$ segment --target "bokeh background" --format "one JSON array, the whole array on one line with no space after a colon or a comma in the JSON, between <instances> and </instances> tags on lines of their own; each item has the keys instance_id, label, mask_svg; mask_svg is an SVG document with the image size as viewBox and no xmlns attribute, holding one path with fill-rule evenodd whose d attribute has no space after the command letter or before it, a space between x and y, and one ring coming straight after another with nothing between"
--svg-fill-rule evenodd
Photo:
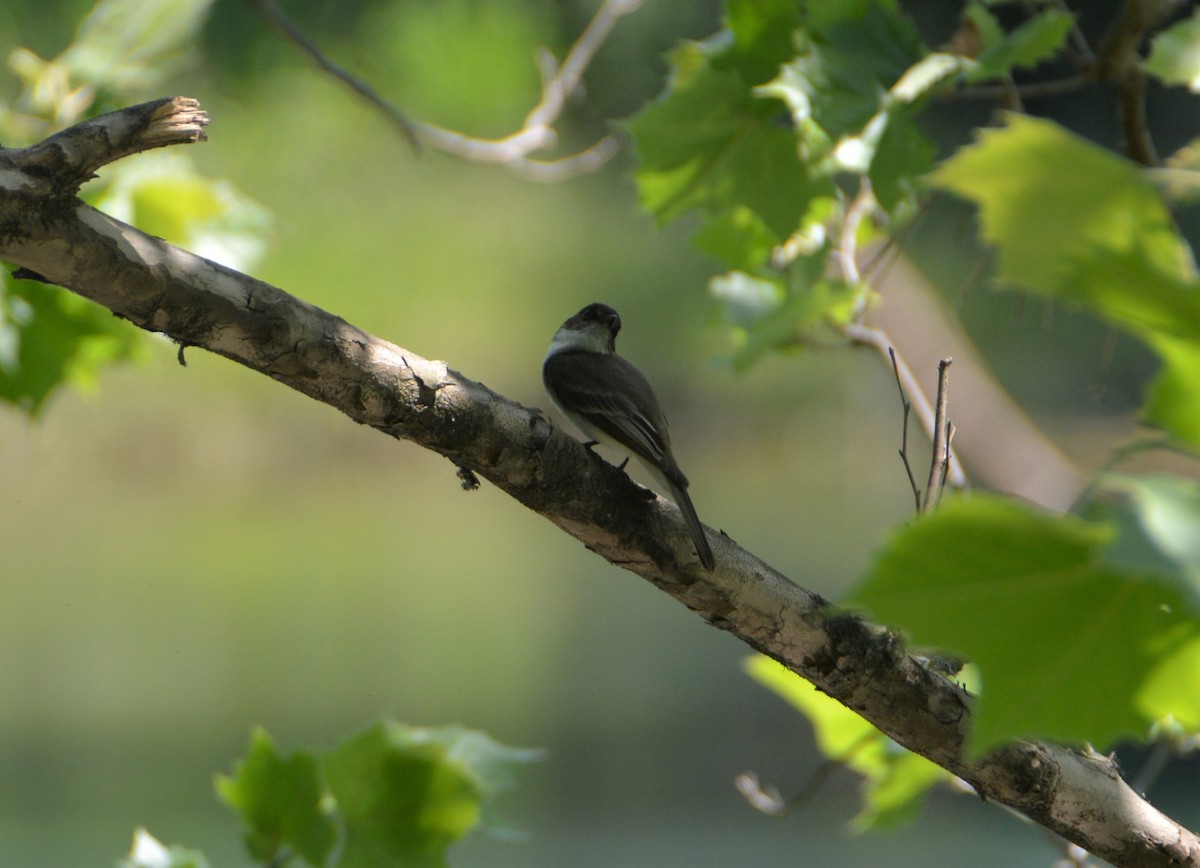
<instances>
[{"instance_id":1,"label":"bokeh background","mask_svg":"<svg viewBox=\"0 0 1200 868\"><path fill-rule=\"evenodd\" d=\"M211 781L243 751L252 725L261 724L287 748L325 745L385 714L417 724L463 723L511 744L549 749L499 805L529 836L518 843L476 836L453 851L456 866L1004 865L1052 863L1057 851L1040 830L966 796L935 793L917 824L885 836L852 837L845 826L857 811L857 780L835 770L810 804L783 820L756 814L733 789L733 776L751 769L787 794L801 790L821 766L806 722L740 671L748 649L486 485L466 494L447 460L365 428L226 360L191 349L182 368L174 346L155 340L144 364L110 370L92 392L61 392L37 421L0 409L0 867L111 865L136 827L203 850L216 865L245 866L236 819L216 802ZM686 225L662 231L637 207L628 154L597 175L547 187L429 153L417 159L377 115L309 65L239 0L219 0L192 65L167 91L198 97L212 117L209 143L188 149L206 174L227 179L275 214L268 256L254 271L261 278L529 405L549 407L540 387L540 360L557 325L585 303L601 299L623 312L622 351L647 371L664 399L700 516L807 587L835 599L853 582L889 529L909 518L912 494L896 457L900 418L892 373L867 351L834 347L772 358L740 375L724 361L732 344L704 287L716 266L689 247ZM536 98L535 46L564 49L585 23L593 4L544 0L309 3L285 4L332 55L415 115L486 135L513 129ZM1060 446L1088 468L1134 431L1129 418L1153 363L1143 351L1087 319L970 283L977 255L954 216L925 220L908 241L1005 385ZM566 139L581 143L661 90L669 46L719 27L719 4L653 2L623 22L589 74L587 100L570 110ZM0 9L0 51L21 44L53 57L90 4L73 0L11 0ZM1169 770L1155 799L1185 824L1200 820L1200 809L1171 795L1197 767ZM950 106L929 121L948 149L984 109ZM920 4L931 41L952 26L956 4ZM1064 107L1086 125L1096 106Z\"/></svg>"}]
</instances>

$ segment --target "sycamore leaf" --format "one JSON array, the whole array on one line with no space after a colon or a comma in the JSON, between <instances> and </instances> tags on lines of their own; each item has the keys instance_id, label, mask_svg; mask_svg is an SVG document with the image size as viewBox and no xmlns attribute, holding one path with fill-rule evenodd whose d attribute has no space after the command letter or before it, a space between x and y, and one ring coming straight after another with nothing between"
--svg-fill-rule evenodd
<instances>
[{"instance_id":1,"label":"sycamore leaf","mask_svg":"<svg viewBox=\"0 0 1200 868\"><path fill-rule=\"evenodd\" d=\"M1087 301L1086 287L1071 286L1080 264L1101 251L1115 255L1140 253L1144 276L1177 281L1191 278L1186 247L1177 234L1170 213L1151 184L1132 163L1078 137L1054 123L1021 115L1008 115L1005 127L981 131L978 142L961 150L933 174L934 183L978 204L983 237L997 247L1000 280L1039 292L1057 294L1075 289L1080 301ZM1137 296L1143 288L1132 285L1126 292Z\"/></svg>"},{"instance_id":2,"label":"sycamore leaf","mask_svg":"<svg viewBox=\"0 0 1200 868\"><path fill-rule=\"evenodd\" d=\"M1165 361L1144 409L1147 422L1161 426L1192 446L1200 446L1200 289L1190 251L1151 179L1132 163L1071 134L1049 121L1010 115L1004 128L981 133L978 143L963 149L934 172L934 183L976 203L983 237L996 248L999 281L1024 289L1067 299L1090 309L1145 340Z\"/></svg>"},{"instance_id":3,"label":"sycamore leaf","mask_svg":"<svg viewBox=\"0 0 1200 868\"><path fill-rule=\"evenodd\" d=\"M849 602L867 608L878 621L906 630L915 645L963 655L981 670L982 690L968 747L973 756L1014 737L1039 737L1072 744L1092 743L1103 750L1121 737L1144 735L1149 722L1138 700L1151 670L1177 650L1200 626L1190 596L1180 584L1162 575L1105 560L1105 553L1115 534L1111 526L1043 514L1000 498L976 495L945 503L939 511L898 533L881 553Z\"/></svg>"},{"instance_id":4,"label":"sycamore leaf","mask_svg":"<svg viewBox=\"0 0 1200 868\"><path fill-rule=\"evenodd\" d=\"M976 26L982 38L982 50L976 59L978 65L968 73L968 80L975 81L1008 75L1014 68L1030 68L1052 57L1063 44L1074 23L1074 18L1070 13L1054 7L1045 8L1009 33L1005 34L989 11L978 2L968 6L967 16Z\"/></svg>"},{"instance_id":5,"label":"sycamore leaf","mask_svg":"<svg viewBox=\"0 0 1200 868\"><path fill-rule=\"evenodd\" d=\"M1195 596L1200 597L1200 506L1200 483L1183 477L1161 474L1136 475L1108 473L1099 477L1093 485L1089 502L1084 506L1083 513L1088 519L1110 521L1118 534L1106 553L1107 561L1173 576L1184 582Z\"/></svg>"},{"instance_id":6,"label":"sycamore leaf","mask_svg":"<svg viewBox=\"0 0 1200 868\"><path fill-rule=\"evenodd\" d=\"M343 868L375 868L389 864L411 868L446 865L447 849L487 818L486 803L512 783L513 769L540 757L542 752L505 747L481 733L450 727L435 729L413 727L385 721L350 739L323 757L324 776L346 831L339 864Z\"/></svg>"},{"instance_id":7,"label":"sycamore leaf","mask_svg":"<svg viewBox=\"0 0 1200 868\"><path fill-rule=\"evenodd\" d=\"M1160 33L1152 39L1150 55L1144 66L1146 70L1170 85L1185 85L1193 92L1200 92L1200 10L1196 10L1191 17L1175 24Z\"/></svg>"},{"instance_id":8,"label":"sycamore leaf","mask_svg":"<svg viewBox=\"0 0 1200 868\"><path fill-rule=\"evenodd\" d=\"M1146 717L1157 722L1171 725L1173 729L1181 729L1190 734L1200 733L1200 638L1193 638L1162 660L1158 666L1150 673L1137 697L1138 707Z\"/></svg>"},{"instance_id":9,"label":"sycamore leaf","mask_svg":"<svg viewBox=\"0 0 1200 868\"><path fill-rule=\"evenodd\" d=\"M0 399L12 403L31 415L39 413L55 388L64 383L86 388L93 385L98 371L107 364L137 357L143 345L141 333L106 310L63 289L30 280L15 280L4 274L0 279Z\"/></svg>"},{"instance_id":10,"label":"sycamore leaf","mask_svg":"<svg viewBox=\"0 0 1200 868\"><path fill-rule=\"evenodd\" d=\"M1163 367L1151 383L1143 411L1144 421L1161 426L1175 436L1194 447L1200 444L1200 344L1190 340L1182 340L1164 335L1153 335L1148 342L1163 360Z\"/></svg>"},{"instance_id":11,"label":"sycamore leaf","mask_svg":"<svg viewBox=\"0 0 1200 868\"><path fill-rule=\"evenodd\" d=\"M709 61L711 47L689 42L671 55L674 69L669 92L630 120L629 128L636 139L640 163L636 173L643 204L664 224L691 210L720 214L736 208L750 209L772 232L776 243L794 231L816 189L797 156L793 133L774 122L775 107L768 101L752 98L750 85L736 68L722 70Z\"/></svg>"},{"instance_id":12,"label":"sycamore leaf","mask_svg":"<svg viewBox=\"0 0 1200 868\"><path fill-rule=\"evenodd\" d=\"M316 757L312 753L299 751L284 757L270 736L262 728L256 728L252 734L247 756L236 764L231 775L218 777L215 784L220 799L238 813L247 827L246 839L248 852L258 862L271 863L283 852L294 850L312 865L323 865L335 842L337 830L328 810L322 808L322 790Z\"/></svg>"}]
</instances>

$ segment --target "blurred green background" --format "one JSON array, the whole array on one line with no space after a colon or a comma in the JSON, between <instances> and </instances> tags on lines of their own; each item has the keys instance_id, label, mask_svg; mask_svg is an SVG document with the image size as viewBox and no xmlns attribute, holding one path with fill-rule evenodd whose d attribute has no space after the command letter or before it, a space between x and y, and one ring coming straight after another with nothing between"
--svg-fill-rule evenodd
<instances>
[{"instance_id":1,"label":"blurred green background","mask_svg":"<svg viewBox=\"0 0 1200 868\"><path fill-rule=\"evenodd\" d=\"M226 360L192 349L180 368L174 346L155 338L147 364L110 371L94 393L62 392L37 421L0 410L0 867L110 865L139 824L163 840L202 848L216 865L246 865L236 821L213 797L212 775L228 769L259 722L285 746L324 745L384 714L419 724L464 723L511 744L549 748L500 807L530 835L523 843L475 837L453 851L456 866L990 865L1049 864L1056 854L1041 832L969 797L937 793L918 824L891 835L853 838L843 828L857 810L857 780L836 770L811 805L782 821L757 814L733 790L733 776L750 769L788 793L800 790L820 766L806 723L739 670L749 650L489 487L463 493L450 463L413 445L391 441ZM379 117L304 61L240 1L217 2L196 62L165 91L198 97L212 117L209 143L187 149L207 175L228 179L276 215L269 255L255 274L376 334L450 365L521 403L549 407L540 386L540 360L557 325L585 303L602 299L623 313L622 351L646 371L664 399L700 517L811 589L836 598L857 575L888 528L909 518L912 497L897 458L899 416L892 374L867 352L835 349L772 359L742 376L721 362L730 342L703 290L714 266L689 247L685 230L660 231L637 208L626 154L600 175L544 187L430 153L417 159ZM427 1L286 4L331 54L418 116L493 135L515 128L536 97L535 46L562 51L586 21L590 3ZM1121 434L1149 362L1135 347L1118 345L1103 396L1092 387L1105 330L1081 318L975 290L960 308L1007 384L1076 457L1098 459ZM623 22L590 74L587 101L571 111L565 138L582 143L660 90L664 49L719 27L718 4L653 3ZM50 57L64 46L88 2L19 0L0 9L0 51L22 44ZM946 224L925 226L913 239L945 270L952 297L975 255ZM1195 822L1200 811L1166 803L1180 822Z\"/></svg>"}]
</instances>

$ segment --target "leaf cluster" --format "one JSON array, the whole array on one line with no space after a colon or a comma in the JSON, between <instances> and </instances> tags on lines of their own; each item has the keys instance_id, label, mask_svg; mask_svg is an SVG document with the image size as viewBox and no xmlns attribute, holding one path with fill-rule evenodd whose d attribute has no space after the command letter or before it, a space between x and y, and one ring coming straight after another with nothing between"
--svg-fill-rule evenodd
<instances>
[{"instance_id":1,"label":"leaf cluster","mask_svg":"<svg viewBox=\"0 0 1200 868\"><path fill-rule=\"evenodd\" d=\"M1016 24L993 3L965 2L958 32L945 48L925 47L904 10L889 0L728 2L724 30L676 49L667 91L628 123L640 157L637 175L642 203L664 224L688 214L698 221L695 243L730 269L709 284L738 340L732 363L745 368L768 353L842 340L877 299L859 263L864 243L893 244L935 191L973 203L982 239L995 253L994 284L1083 307L1157 352L1163 366L1147 391L1141 418L1189 454L1200 448L1200 288L1191 247L1178 231L1173 209L1194 200L1197 177L1194 145L1151 170L1047 120L1009 111L965 148L940 161L920 117L932 102L987 84L1017 95L1014 73L1069 54L1077 23L1063 4L1026 4ZM1195 540L1200 539L1200 486L1184 477L1107 474L1096 479L1070 516L1053 515L995 495L949 500L941 512L894 533L847 602L906 632L914 645L970 660L977 701L969 749L975 756L1013 738L1033 737L1108 748L1121 739L1196 732L1200 636ZM940 776L906 768L908 784L892 788L896 766L881 734L874 748L850 750L827 734L858 731L844 709L760 662L751 672L810 716L826 754L861 771L869 783L860 828L883 825L902 812L883 792L913 800ZM1200 12L1153 37L1140 72L1200 91Z\"/></svg>"},{"instance_id":2,"label":"leaf cluster","mask_svg":"<svg viewBox=\"0 0 1200 868\"><path fill-rule=\"evenodd\" d=\"M240 817L246 829L246 849L255 862L275 866L299 863L328 868L378 868L382 866L445 866L448 848L478 827L499 835L515 835L514 828L493 810L494 797L513 785L516 769L541 757L541 751L503 746L482 733L457 727L421 728L387 719L327 750L283 753L263 728L253 731L246 754L229 775L217 776L218 797ZM165 847L139 829L130 855L121 862L121 868L206 868L204 855L181 847Z\"/></svg>"},{"instance_id":3,"label":"leaf cluster","mask_svg":"<svg viewBox=\"0 0 1200 868\"><path fill-rule=\"evenodd\" d=\"M172 73L189 62L212 0L99 0L79 25L70 44L54 59L43 59L24 47L13 50L7 60L22 88L11 104L0 103L0 140L7 145L34 142L82 119L153 96ZM60 288L2 273L0 277L0 399L35 415L60 385L88 388L106 365L139 358L146 338L140 331ZM270 223L266 211L226 182L202 177L187 156L158 152L109 166L100 180L89 185L84 201L142 229L231 266L247 267L260 256Z\"/></svg>"}]
</instances>

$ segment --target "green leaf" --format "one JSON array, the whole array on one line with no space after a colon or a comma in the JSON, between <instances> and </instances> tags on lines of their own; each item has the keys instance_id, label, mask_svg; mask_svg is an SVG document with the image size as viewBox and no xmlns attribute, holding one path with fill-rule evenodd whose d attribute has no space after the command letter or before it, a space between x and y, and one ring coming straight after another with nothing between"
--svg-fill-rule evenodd
<instances>
[{"instance_id":1,"label":"green leaf","mask_svg":"<svg viewBox=\"0 0 1200 868\"><path fill-rule=\"evenodd\" d=\"M1151 383L1142 415L1146 422L1160 426L1193 447L1200 446L1200 345L1192 340L1183 340L1163 335L1152 335L1148 342L1163 360L1163 367Z\"/></svg>"},{"instance_id":2,"label":"green leaf","mask_svg":"<svg viewBox=\"0 0 1200 868\"><path fill-rule=\"evenodd\" d=\"M734 46L728 57L722 58L721 63L735 63L746 80L753 85L771 78L778 66L793 55L793 35L800 24L800 6L793 0L727 0L725 18L727 28L733 37Z\"/></svg>"},{"instance_id":3,"label":"green leaf","mask_svg":"<svg viewBox=\"0 0 1200 868\"><path fill-rule=\"evenodd\" d=\"M794 60L783 66L775 79L755 89L757 94L780 99L788 106L801 141L802 153L819 154L821 141L835 142L843 136L860 132L884 106L888 92L923 55L910 21L880 4L868 4L861 16L840 18L823 29L813 29L803 34Z\"/></svg>"},{"instance_id":4,"label":"green leaf","mask_svg":"<svg viewBox=\"0 0 1200 868\"><path fill-rule=\"evenodd\" d=\"M1104 749L1122 736L1144 736L1148 722L1137 700L1151 670L1197 631L1198 622L1187 591L1164 576L1106 561L1105 552L1114 537L1113 527L1043 514L999 498L978 495L945 503L939 512L896 534L852 597L851 604L866 607L881 621L908 631L917 647L931 647L963 655L981 669L983 690L968 748L975 756L1002 742L1021 737L1039 737L1069 743L1092 743Z\"/></svg>"},{"instance_id":5,"label":"green leaf","mask_svg":"<svg viewBox=\"0 0 1200 868\"><path fill-rule=\"evenodd\" d=\"M1083 513L1090 520L1108 520L1117 528L1117 538L1105 554L1109 562L1175 576L1190 586L1194 594L1200 595L1200 504L1200 483L1183 477L1160 474L1132 475L1109 473L1096 479L1089 503L1085 505Z\"/></svg>"},{"instance_id":6,"label":"green leaf","mask_svg":"<svg viewBox=\"0 0 1200 868\"><path fill-rule=\"evenodd\" d=\"M29 280L15 280L6 274L0 280L0 397L34 416L40 411L55 388L65 383L81 388L93 387L98 371L107 364L139 357L144 340L137 330L105 309L60 288Z\"/></svg>"},{"instance_id":7,"label":"green leaf","mask_svg":"<svg viewBox=\"0 0 1200 868\"><path fill-rule=\"evenodd\" d=\"M818 280L802 288L793 286L786 296L745 326L732 362L737 370L745 370L771 351L799 347L824 338L831 341L841 339L834 325L849 320L860 296L858 289L837 280ZM714 296L726 302L728 308L734 300L736 292L743 292L753 286L754 279L736 272L714 279L710 284L710 290ZM817 263L820 259L813 257L808 263ZM793 277L800 272L793 270Z\"/></svg>"},{"instance_id":8,"label":"green leaf","mask_svg":"<svg viewBox=\"0 0 1200 868\"><path fill-rule=\"evenodd\" d=\"M1137 698L1139 708L1146 717L1162 724L1170 725L1172 729L1183 729L1189 736L1200 732L1200 639L1193 638L1164 659L1148 676Z\"/></svg>"},{"instance_id":9,"label":"green leaf","mask_svg":"<svg viewBox=\"0 0 1200 868\"><path fill-rule=\"evenodd\" d=\"M996 248L1000 281L1083 305L1144 340L1162 356L1165 365L1151 391L1145 411L1147 421L1160 425L1192 446L1200 446L1200 289L1193 269L1190 250L1176 230L1172 217L1149 178L1133 164L1071 134L1051 122L1010 115L1006 128L982 133L977 144L963 149L933 175L934 183L978 204L983 237Z\"/></svg>"},{"instance_id":10,"label":"green leaf","mask_svg":"<svg viewBox=\"0 0 1200 868\"><path fill-rule=\"evenodd\" d=\"M1071 296L1084 303L1092 301L1084 275L1079 274L1098 253L1140 264L1142 276L1169 283L1190 279L1186 247L1175 230L1171 216L1151 184L1132 163L1071 134L1053 122L1009 114L1004 128L984 130L976 144L965 148L943 164L932 177L936 184L978 204L983 236L997 248L1000 279L1038 292ZM1135 298L1145 290L1136 284L1125 291ZM1171 289L1159 289L1162 294L1173 294Z\"/></svg>"},{"instance_id":11,"label":"green leaf","mask_svg":"<svg viewBox=\"0 0 1200 868\"><path fill-rule=\"evenodd\" d=\"M856 832L894 828L915 818L920 808L923 795L934 785L950 779L951 775L928 760L902 748L857 714L819 691L806 681L776 662L764 656L747 658L744 666L750 676L785 699L810 720L818 747L827 758L846 766L864 777L863 807L851 823Z\"/></svg>"},{"instance_id":12,"label":"green leaf","mask_svg":"<svg viewBox=\"0 0 1200 868\"><path fill-rule=\"evenodd\" d=\"M1074 24L1074 17L1069 13L1053 6L1044 9L1011 32L998 38L999 27L991 13L978 4L972 4L966 15L976 24L982 37L982 50L976 59L978 65L968 74L968 79L973 81L1009 75L1014 68L1030 68L1052 57L1061 47Z\"/></svg>"},{"instance_id":13,"label":"green leaf","mask_svg":"<svg viewBox=\"0 0 1200 868\"><path fill-rule=\"evenodd\" d=\"M448 847L479 825L485 814L485 803L512 783L514 768L540 757L540 752L502 746L481 733L450 727L429 730L385 721L340 745L323 758L325 777L344 823L345 837L339 865L348 868L379 868L383 866L445 866Z\"/></svg>"},{"instance_id":14,"label":"green leaf","mask_svg":"<svg viewBox=\"0 0 1200 868\"><path fill-rule=\"evenodd\" d=\"M324 865L335 842L337 831L334 821L321 806L322 792L316 757L312 753L299 751L287 756L281 755L275 743L263 729L257 727L252 734L246 758L236 763L232 775L218 777L215 784L219 797L240 815L248 830L246 834L247 848L252 858L260 862L272 862L289 849L299 852L311 865Z\"/></svg>"},{"instance_id":15,"label":"green leaf","mask_svg":"<svg viewBox=\"0 0 1200 868\"><path fill-rule=\"evenodd\" d=\"M80 23L72 43L55 61L68 70L73 81L111 92L113 96L123 98L147 93L186 62L200 41L200 31L214 0L100 0Z\"/></svg>"},{"instance_id":16,"label":"green leaf","mask_svg":"<svg viewBox=\"0 0 1200 868\"><path fill-rule=\"evenodd\" d=\"M697 247L732 268L750 271L766 265L777 242L777 238L755 213L748 208L738 207L716 215L697 230L694 241Z\"/></svg>"},{"instance_id":17,"label":"green leaf","mask_svg":"<svg viewBox=\"0 0 1200 868\"><path fill-rule=\"evenodd\" d=\"M933 168L935 152L933 144L916 126L912 112L907 106L896 106L888 113L888 122L875 148L868 172L876 198L885 211L892 212L900 206L915 200L923 185L923 176Z\"/></svg>"},{"instance_id":18,"label":"green leaf","mask_svg":"<svg viewBox=\"0 0 1200 868\"><path fill-rule=\"evenodd\" d=\"M1193 92L1200 92L1200 10L1196 10L1191 17L1175 24L1153 38L1149 57L1144 66L1147 71L1170 85L1185 85Z\"/></svg>"},{"instance_id":19,"label":"green leaf","mask_svg":"<svg viewBox=\"0 0 1200 868\"><path fill-rule=\"evenodd\" d=\"M770 101L753 99L747 82L736 69L719 69L709 61L708 47L689 42L672 54L674 69L671 86L665 97L651 104L627 123L637 142L640 164L636 174L643 204L664 224L693 209L708 214L721 214L740 207L750 210L781 240L794 231L816 189L797 158L794 136L772 119L777 110Z\"/></svg>"},{"instance_id":20,"label":"green leaf","mask_svg":"<svg viewBox=\"0 0 1200 868\"><path fill-rule=\"evenodd\" d=\"M167 847L157 840L146 829L140 828L135 831L130 854L117 862L118 868L209 868L209 863L201 852L174 845Z\"/></svg>"}]
</instances>

